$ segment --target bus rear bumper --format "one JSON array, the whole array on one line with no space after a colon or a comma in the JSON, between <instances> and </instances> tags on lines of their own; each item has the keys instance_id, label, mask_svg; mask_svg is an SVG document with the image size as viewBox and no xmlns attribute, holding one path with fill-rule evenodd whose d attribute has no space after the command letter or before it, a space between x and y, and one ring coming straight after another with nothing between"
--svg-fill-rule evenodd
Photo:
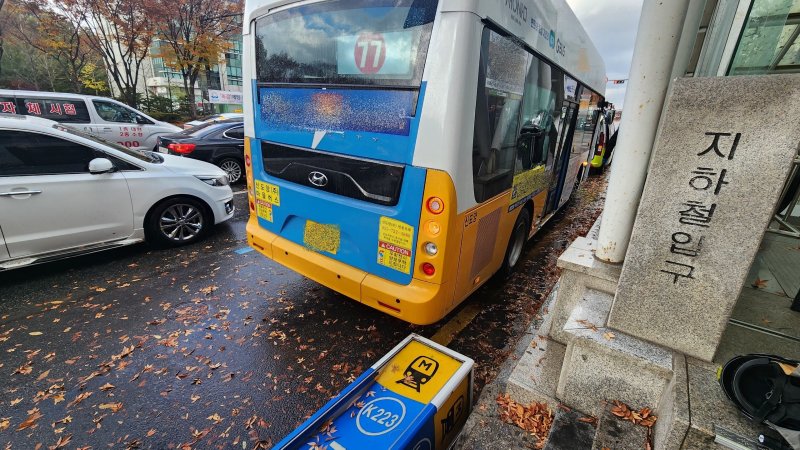
<instances>
[{"instance_id":1,"label":"bus rear bumper","mask_svg":"<svg viewBox=\"0 0 800 450\"><path fill-rule=\"evenodd\" d=\"M400 285L373 275L308 249L265 230L258 225L257 220L252 215L247 224L247 234L248 244L267 257L329 288L380 311L417 325L426 325L434 323L444 316L450 303L453 292L448 283L437 284L415 279L407 285Z\"/></svg>"}]
</instances>

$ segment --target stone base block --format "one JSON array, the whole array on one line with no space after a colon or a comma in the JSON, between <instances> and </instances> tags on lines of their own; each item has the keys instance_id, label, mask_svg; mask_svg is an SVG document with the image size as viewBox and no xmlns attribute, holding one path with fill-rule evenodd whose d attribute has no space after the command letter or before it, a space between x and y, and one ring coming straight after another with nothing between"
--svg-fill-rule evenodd
<instances>
[{"instance_id":1,"label":"stone base block","mask_svg":"<svg viewBox=\"0 0 800 450\"><path fill-rule=\"evenodd\" d=\"M545 402L552 406L557 405L556 394L556 389L564 358L566 347L562 344L550 340L545 336L536 335L510 375L506 383L506 390L515 401L525 404L533 402Z\"/></svg>"},{"instance_id":2,"label":"stone base block","mask_svg":"<svg viewBox=\"0 0 800 450\"><path fill-rule=\"evenodd\" d=\"M597 417L603 410L605 402L618 399L634 408L650 407L656 409L673 374L673 355L668 350L606 328L588 328L569 330L573 337L567 348L557 389L557 397L566 404Z\"/></svg>"},{"instance_id":3,"label":"stone base block","mask_svg":"<svg viewBox=\"0 0 800 450\"><path fill-rule=\"evenodd\" d=\"M566 345L571 336L562 331L576 305L583 299L587 289L595 290L611 294L615 292L620 271L620 266L605 263L594 258L593 252L596 242L587 238L578 237L560 257L558 261L558 267L564 268L560 281L560 288L551 312L553 319L552 330L550 334L553 339Z\"/></svg>"},{"instance_id":4,"label":"stone base block","mask_svg":"<svg viewBox=\"0 0 800 450\"><path fill-rule=\"evenodd\" d=\"M654 427L653 444L656 449L663 450L680 450L690 426L690 419L688 385L688 379L685 356L681 354L674 354L673 361L673 377L667 387L666 391L662 397L662 401L655 413L658 419Z\"/></svg>"}]
</instances>

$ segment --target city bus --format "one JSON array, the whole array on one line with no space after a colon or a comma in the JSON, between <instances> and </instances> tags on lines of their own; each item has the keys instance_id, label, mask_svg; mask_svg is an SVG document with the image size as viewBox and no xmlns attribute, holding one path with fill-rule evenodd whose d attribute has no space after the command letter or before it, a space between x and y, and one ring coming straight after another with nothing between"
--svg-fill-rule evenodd
<instances>
[{"instance_id":1,"label":"city bus","mask_svg":"<svg viewBox=\"0 0 800 450\"><path fill-rule=\"evenodd\" d=\"M576 185L587 176L590 155L596 142L596 124L604 106L605 68L601 57L565 0L246 0L243 25L245 157L250 218L246 227L248 243L263 255L358 302L414 324L431 324L443 318L498 271L509 272L518 264L526 241L569 199Z\"/></svg>"}]
</instances>

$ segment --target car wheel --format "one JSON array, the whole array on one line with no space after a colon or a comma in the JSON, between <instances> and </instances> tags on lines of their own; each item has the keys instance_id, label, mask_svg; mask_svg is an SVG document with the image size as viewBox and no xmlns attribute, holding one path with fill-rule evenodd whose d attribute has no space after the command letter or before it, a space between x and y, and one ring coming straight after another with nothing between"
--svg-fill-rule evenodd
<instances>
[{"instance_id":1,"label":"car wheel","mask_svg":"<svg viewBox=\"0 0 800 450\"><path fill-rule=\"evenodd\" d=\"M221 169L227 173L230 183L233 184L238 182L242 179L244 172L244 168L241 162L234 158L225 158L218 163L218 165Z\"/></svg>"},{"instance_id":2,"label":"car wheel","mask_svg":"<svg viewBox=\"0 0 800 450\"><path fill-rule=\"evenodd\" d=\"M178 246L191 244L202 238L214 223L210 214L202 203L194 199L183 197L176 197L167 200L157 205L150 215L146 229L148 240L154 241L154 243L166 246Z\"/></svg>"},{"instance_id":3,"label":"car wheel","mask_svg":"<svg viewBox=\"0 0 800 450\"><path fill-rule=\"evenodd\" d=\"M516 221L510 237L503 264L502 270L505 276L511 275L521 259L522 253L530 231L530 213L526 207L520 213Z\"/></svg>"}]
</instances>

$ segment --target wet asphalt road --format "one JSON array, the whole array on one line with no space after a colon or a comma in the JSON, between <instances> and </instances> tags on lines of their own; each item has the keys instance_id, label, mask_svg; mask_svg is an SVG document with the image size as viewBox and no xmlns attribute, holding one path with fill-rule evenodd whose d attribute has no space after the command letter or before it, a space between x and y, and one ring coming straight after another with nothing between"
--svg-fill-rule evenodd
<instances>
[{"instance_id":1,"label":"wet asphalt road","mask_svg":"<svg viewBox=\"0 0 800 450\"><path fill-rule=\"evenodd\" d=\"M555 260L571 239L586 232L600 210L602 185L593 183L528 245L521 272L508 280L491 280L444 321L428 327L410 325L358 304L260 256L246 247L244 228L247 218L246 195L235 195L236 215L201 243L179 249L156 249L144 244L0 274L0 447L17 449L42 448L269 448L412 331L430 337L444 326L454 330L448 346L476 359L476 392L492 377L557 279ZM459 320L469 323L451 328Z\"/></svg>"}]
</instances>

